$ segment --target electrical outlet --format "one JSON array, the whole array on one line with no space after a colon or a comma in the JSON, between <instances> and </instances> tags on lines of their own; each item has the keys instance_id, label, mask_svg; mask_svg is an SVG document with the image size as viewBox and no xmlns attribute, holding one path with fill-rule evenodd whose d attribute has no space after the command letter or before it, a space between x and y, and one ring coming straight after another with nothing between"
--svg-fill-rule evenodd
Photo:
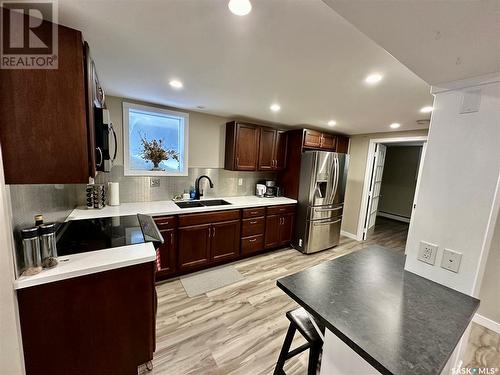
<instances>
[{"instance_id":1,"label":"electrical outlet","mask_svg":"<svg viewBox=\"0 0 500 375\"><path fill-rule=\"evenodd\" d=\"M161 182L160 178L151 178L150 181L150 187L160 187L160 180Z\"/></svg>"},{"instance_id":2,"label":"electrical outlet","mask_svg":"<svg viewBox=\"0 0 500 375\"><path fill-rule=\"evenodd\" d=\"M459 267L461 262L462 254L458 252L448 249L444 249L441 263L441 267L448 270L453 272L458 273Z\"/></svg>"},{"instance_id":3,"label":"electrical outlet","mask_svg":"<svg viewBox=\"0 0 500 375\"><path fill-rule=\"evenodd\" d=\"M423 262L427 263L431 265L434 265L438 249L438 246L434 244L428 243L424 241L422 241L421 240L418 254L417 259Z\"/></svg>"},{"instance_id":4,"label":"electrical outlet","mask_svg":"<svg viewBox=\"0 0 500 375\"><path fill-rule=\"evenodd\" d=\"M238 186L242 186L243 184L243 178L238 178Z\"/></svg>"}]
</instances>

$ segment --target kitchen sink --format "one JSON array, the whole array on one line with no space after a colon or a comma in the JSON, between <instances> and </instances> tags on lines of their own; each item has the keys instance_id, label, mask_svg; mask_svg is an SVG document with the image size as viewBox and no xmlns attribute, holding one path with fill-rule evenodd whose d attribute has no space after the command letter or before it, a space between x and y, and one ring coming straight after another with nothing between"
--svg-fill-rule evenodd
<instances>
[{"instance_id":1,"label":"kitchen sink","mask_svg":"<svg viewBox=\"0 0 500 375\"><path fill-rule=\"evenodd\" d=\"M186 201L182 202L175 202L176 205L181 208L188 208L203 207L203 205L198 201Z\"/></svg>"},{"instance_id":2,"label":"kitchen sink","mask_svg":"<svg viewBox=\"0 0 500 375\"><path fill-rule=\"evenodd\" d=\"M202 207L215 206L226 205L230 205L231 203L221 199L215 199L211 200L191 201L189 201L175 202L176 205L181 208L189 208Z\"/></svg>"},{"instance_id":3,"label":"kitchen sink","mask_svg":"<svg viewBox=\"0 0 500 375\"><path fill-rule=\"evenodd\" d=\"M211 206L226 205L230 205L231 203L221 199L215 199L211 200L205 200L200 202L205 206Z\"/></svg>"}]
</instances>

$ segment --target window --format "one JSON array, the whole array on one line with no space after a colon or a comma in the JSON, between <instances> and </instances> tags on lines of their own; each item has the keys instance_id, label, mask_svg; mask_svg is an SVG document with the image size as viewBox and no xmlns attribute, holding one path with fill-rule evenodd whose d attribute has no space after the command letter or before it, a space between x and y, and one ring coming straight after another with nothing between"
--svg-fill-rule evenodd
<instances>
[{"instance_id":1,"label":"window","mask_svg":"<svg viewBox=\"0 0 500 375\"><path fill-rule=\"evenodd\" d=\"M188 172L188 141L189 115L186 113L123 102L124 165L124 175L161 176L186 176Z\"/></svg>"}]
</instances>

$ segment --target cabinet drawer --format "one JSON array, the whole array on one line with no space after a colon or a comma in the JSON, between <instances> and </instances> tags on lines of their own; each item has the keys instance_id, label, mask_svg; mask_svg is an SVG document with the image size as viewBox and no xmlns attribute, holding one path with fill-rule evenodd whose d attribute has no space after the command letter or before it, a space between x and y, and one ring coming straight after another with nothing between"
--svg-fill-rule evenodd
<instances>
[{"instance_id":1,"label":"cabinet drawer","mask_svg":"<svg viewBox=\"0 0 500 375\"><path fill-rule=\"evenodd\" d=\"M264 236L262 235L255 235L257 236L246 237L241 239L241 253L244 254L249 254L257 252L263 249L264 241Z\"/></svg>"},{"instance_id":2,"label":"cabinet drawer","mask_svg":"<svg viewBox=\"0 0 500 375\"><path fill-rule=\"evenodd\" d=\"M267 214L269 215L273 215L287 213L293 213L295 210L295 204L291 204L289 205L284 205L268 207L267 210Z\"/></svg>"},{"instance_id":3,"label":"cabinet drawer","mask_svg":"<svg viewBox=\"0 0 500 375\"><path fill-rule=\"evenodd\" d=\"M243 209L243 218L248 218L253 217L264 216L265 214L265 207L259 207L257 208Z\"/></svg>"},{"instance_id":4,"label":"cabinet drawer","mask_svg":"<svg viewBox=\"0 0 500 375\"><path fill-rule=\"evenodd\" d=\"M241 236L244 237L257 235L262 234L264 234L265 226L265 219L264 217L260 217L258 218L254 218L244 219L242 222L242 232Z\"/></svg>"},{"instance_id":5,"label":"cabinet drawer","mask_svg":"<svg viewBox=\"0 0 500 375\"><path fill-rule=\"evenodd\" d=\"M187 226L203 224L225 221L235 220L240 218L240 210L229 210L227 211L219 211L202 213L190 214L179 215L179 227Z\"/></svg>"},{"instance_id":6,"label":"cabinet drawer","mask_svg":"<svg viewBox=\"0 0 500 375\"><path fill-rule=\"evenodd\" d=\"M159 230L168 229L172 229L176 227L176 216L161 216L159 217L154 217L154 220Z\"/></svg>"}]
</instances>

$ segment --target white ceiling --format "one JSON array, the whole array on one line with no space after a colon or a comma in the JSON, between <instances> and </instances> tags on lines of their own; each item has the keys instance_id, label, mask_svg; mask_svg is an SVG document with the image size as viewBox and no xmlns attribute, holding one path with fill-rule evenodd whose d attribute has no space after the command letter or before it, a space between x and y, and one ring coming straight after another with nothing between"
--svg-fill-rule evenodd
<instances>
[{"instance_id":1,"label":"white ceiling","mask_svg":"<svg viewBox=\"0 0 500 375\"><path fill-rule=\"evenodd\" d=\"M81 30L90 45L100 78L108 94L115 95L183 108L197 110L197 106L205 106L204 112L235 118L246 117L294 126L309 125L351 134L390 131L388 124L395 122L401 123L399 130L422 129L428 125L417 125L416 120L430 117L418 112L421 107L433 104L428 85L403 65L337 14L320 0L252 0L253 10L248 16L238 17L228 11L227 0L78 0L59 0L59 23ZM373 72L383 73L384 78L378 85L369 86L363 82L366 75ZM167 84L174 77L184 82L184 89L175 91ZM268 109L272 102L278 102L282 109L277 115ZM333 128L326 126L332 118L338 124Z\"/></svg>"},{"instance_id":2,"label":"white ceiling","mask_svg":"<svg viewBox=\"0 0 500 375\"><path fill-rule=\"evenodd\" d=\"M442 83L474 77L500 71L500 0L408 0L404 1L384 0L322 0L328 5L430 84Z\"/></svg>"}]
</instances>

